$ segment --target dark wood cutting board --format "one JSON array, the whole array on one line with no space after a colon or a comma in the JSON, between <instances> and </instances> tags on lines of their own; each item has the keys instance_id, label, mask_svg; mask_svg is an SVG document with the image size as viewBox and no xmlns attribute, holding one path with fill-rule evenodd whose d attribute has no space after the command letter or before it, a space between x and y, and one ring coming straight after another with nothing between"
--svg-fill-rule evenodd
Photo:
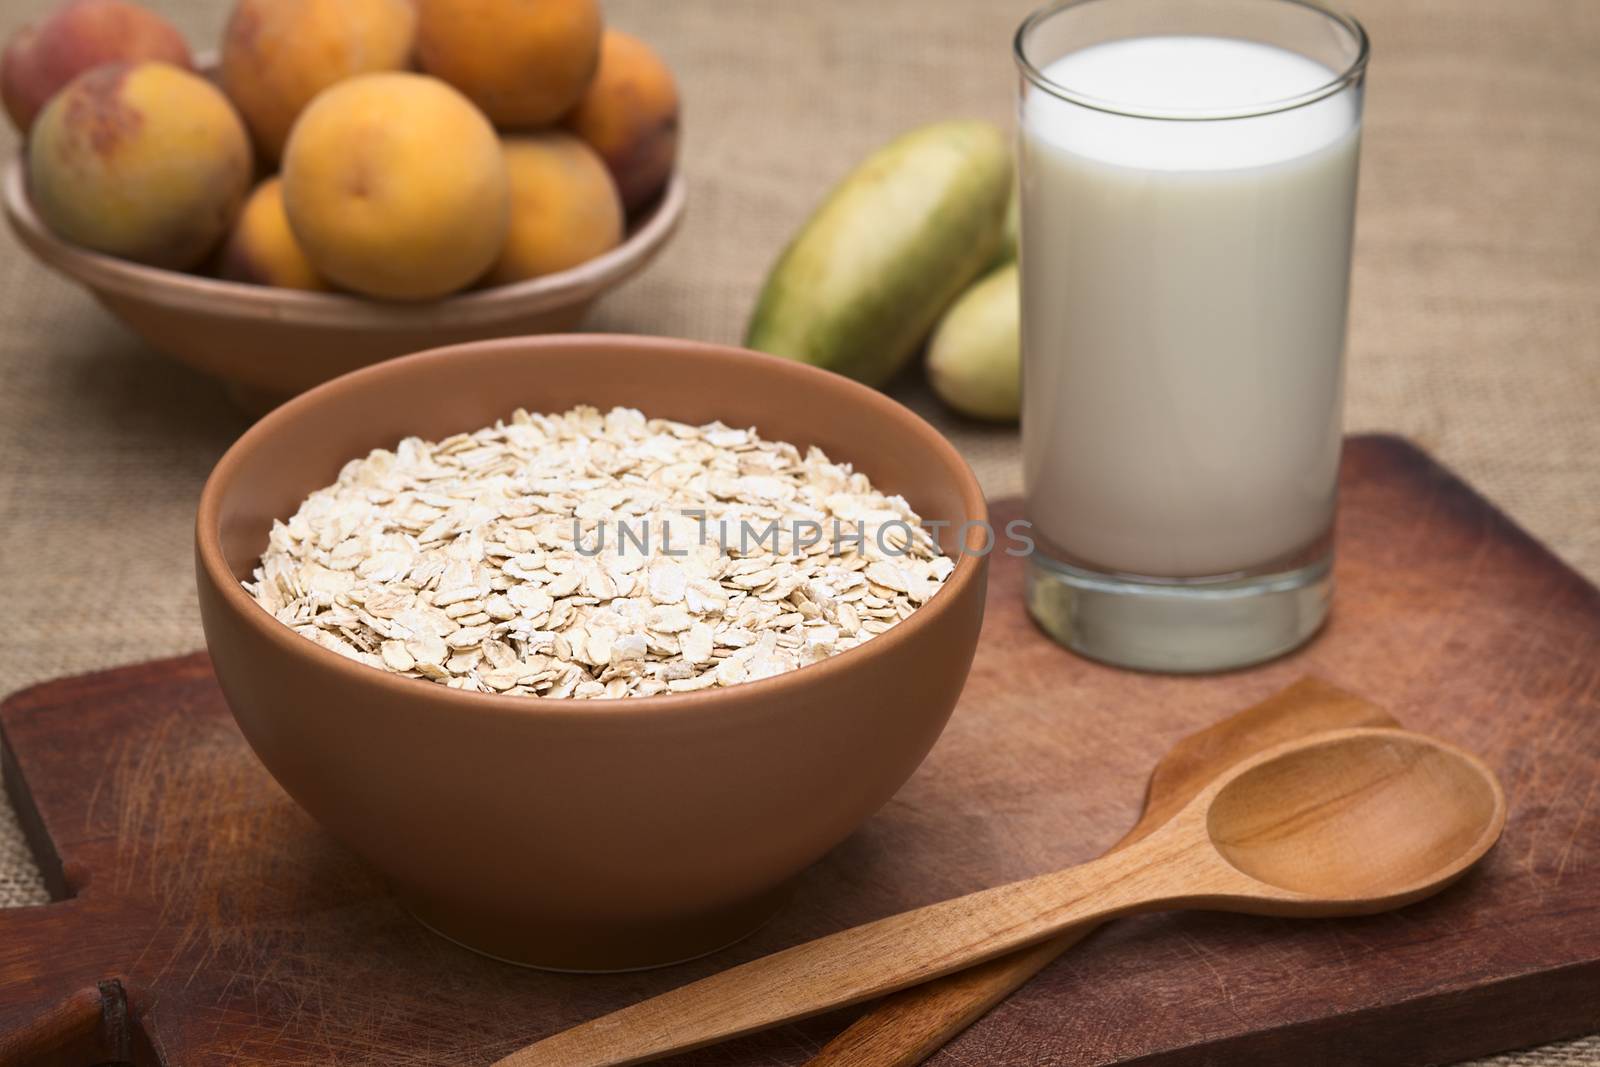
<instances>
[{"instance_id":1,"label":"dark wood cutting board","mask_svg":"<svg viewBox=\"0 0 1600 1067\"><path fill-rule=\"evenodd\" d=\"M418 928L388 899L379 880L301 814L258 766L234 727L201 654L46 684L13 697L0 710L7 783L60 903L0 913L0 1036L0 1063L84 1064L111 1058L172 1065L480 1065L552 1031L764 952L908 907L1084 860L1102 851L1135 820L1148 770L1170 743L1311 673L1382 703L1403 722L1476 750L1501 773L1512 807L1505 838L1481 870L1438 898L1390 916L1317 922L1196 914L1124 920L1100 931L937 1055L932 1063L1000 1065L1431 1064L1600 1029L1600 594L1422 453L1394 438L1364 437L1347 446L1335 615L1324 634L1298 654L1251 671L1195 679L1139 675L1086 663L1049 643L1023 615L1018 561L997 555L982 642L963 702L929 761L888 807L801 880L792 905L750 940L702 961L639 975L573 976L530 972L477 957ZM682 1064L800 1064L854 1015L845 1011L673 1060Z\"/></svg>"}]
</instances>

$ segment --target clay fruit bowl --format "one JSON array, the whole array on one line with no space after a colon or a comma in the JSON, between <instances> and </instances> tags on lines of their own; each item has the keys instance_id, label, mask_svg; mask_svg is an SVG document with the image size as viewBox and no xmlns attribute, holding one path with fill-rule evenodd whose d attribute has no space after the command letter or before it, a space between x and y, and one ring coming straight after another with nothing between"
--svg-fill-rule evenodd
<instances>
[{"instance_id":1,"label":"clay fruit bowl","mask_svg":"<svg viewBox=\"0 0 1600 1067\"><path fill-rule=\"evenodd\" d=\"M19 154L0 179L6 217L20 240L41 262L90 290L97 300L156 349L193 368L227 382L241 405L258 411L346 372L421 349L493 337L567 331L577 326L596 299L646 266L673 234L684 210L685 192L682 174L675 174L660 200L632 224L622 245L573 269L515 284L467 292L436 301L417 304L392 303L349 295L304 292L234 282L147 266L86 250L54 236L35 213L26 193L25 167Z\"/></svg>"},{"instance_id":2,"label":"clay fruit bowl","mask_svg":"<svg viewBox=\"0 0 1600 1067\"><path fill-rule=\"evenodd\" d=\"M886 492L899 492L927 520L943 520L942 546L957 553L955 528L987 518L982 491L959 454L930 425L885 396L829 372L745 350L672 340L587 334L481 342L411 356L352 373L291 400L255 424L221 459L203 492L197 521L197 569L202 620L218 679L242 731L270 772L321 824L387 875L399 897L423 922L452 939L501 958L555 968L601 970L662 964L710 951L752 930L781 903L788 882L875 813L915 770L939 735L959 696L974 653L984 605L986 560L964 553L946 585L909 619L856 649L775 678L720 689L608 701L577 701L463 692L382 672L323 649L272 619L238 584L255 566L273 518L290 516L310 490L332 483L344 462L413 434L435 439L488 424L516 408L560 412L578 404L634 406L651 415L698 423L719 419L853 463ZM982 545L983 531L973 527L967 544Z\"/></svg>"}]
</instances>

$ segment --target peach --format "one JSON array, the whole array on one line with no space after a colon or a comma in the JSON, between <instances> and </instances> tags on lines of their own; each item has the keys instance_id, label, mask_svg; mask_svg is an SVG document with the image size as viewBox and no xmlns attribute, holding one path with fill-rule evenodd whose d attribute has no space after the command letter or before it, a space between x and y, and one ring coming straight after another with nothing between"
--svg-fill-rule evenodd
<instances>
[{"instance_id":1,"label":"peach","mask_svg":"<svg viewBox=\"0 0 1600 1067\"><path fill-rule=\"evenodd\" d=\"M416 18L413 0L238 0L224 31L221 56L221 84L245 117L262 157L274 161L279 159L295 119L320 91L344 79L360 73L405 69L409 66L414 43Z\"/></svg>"},{"instance_id":2,"label":"peach","mask_svg":"<svg viewBox=\"0 0 1600 1067\"><path fill-rule=\"evenodd\" d=\"M601 159L582 140L558 130L507 138L504 147L511 192L510 226L505 246L486 280L491 284L505 284L572 268L616 246L622 239L624 215L615 184Z\"/></svg>"},{"instance_id":3,"label":"peach","mask_svg":"<svg viewBox=\"0 0 1600 1067\"><path fill-rule=\"evenodd\" d=\"M28 143L29 190L34 206L45 223L61 237L91 249L161 267L184 269L198 265L227 231L251 184L251 150L244 126L224 95L201 77L163 62L102 65L78 77L51 100L34 124Z\"/></svg>"},{"instance_id":4,"label":"peach","mask_svg":"<svg viewBox=\"0 0 1600 1067\"><path fill-rule=\"evenodd\" d=\"M315 270L290 228L284 208L281 178L273 177L261 183L249 197L220 253L217 274L226 279L256 284L303 290L324 290L331 287Z\"/></svg>"},{"instance_id":5,"label":"peach","mask_svg":"<svg viewBox=\"0 0 1600 1067\"><path fill-rule=\"evenodd\" d=\"M679 128L679 96L672 72L656 52L639 39L618 31L606 30L597 74L565 124L597 150L616 180L626 208L632 211L651 201L665 185L674 166Z\"/></svg>"},{"instance_id":6,"label":"peach","mask_svg":"<svg viewBox=\"0 0 1600 1067\"><path fill-rule=\"evenodd\" d=\"M337 285L373 296L401 301L441 297L473 282L493 265L506 239L509 205L507 167L495 130L469 100L437 78L398 72L359 75L325 90L301 115L285 148L283 171L285 209L291 228L316 270Z\"/></svg>"},{"instance_id":7,"label":"peach","mask_svg":"<svg viewBox=\"0 0 1600 1067\"><path fill-rule=\"evenodd\" d=\"M17 130L26 133L51 97L79 74L106 63L121 61L159 60L190 70L193 66L191 54L180 32L160 16L125 0L71 0L56 9L36 27L24 27L13 36L0 59L0 99Z\"/></svg>"},{"instance_id":8,"label":"peach","mask_svg":"<svg viewBox=\"0 0 1600 1067\"><path fill-rule=\"evenodd\" d=\"M576 103L595 73L599 52L603 18L596 0L418 0L418 57L423 69L451 83L473 100L496 125L508 128L530 128L554 123Z\"/></svg>"}]
</instances>

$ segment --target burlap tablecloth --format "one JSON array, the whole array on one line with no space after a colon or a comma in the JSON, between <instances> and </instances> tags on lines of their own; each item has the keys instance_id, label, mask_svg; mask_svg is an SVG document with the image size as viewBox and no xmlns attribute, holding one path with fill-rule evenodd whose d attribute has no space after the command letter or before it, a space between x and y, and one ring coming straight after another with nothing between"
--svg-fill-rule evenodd
<instances>
[{"instance_id":1,"label":"burlap tablecloth","mask_svg":"<svg viewBox=\"0 0 1600 1067\"><path fill-rule=\"evenodd\" d=\"M1591 579L1600 579L1600 262L1600 4L1592 0L1364 0L1354 5L1374 36L1350 341L1348 426L1400 431L1440 456ZM245 423L216 385L155 355L109 319L85 294L32 263L16 243L0 239L0 692L56 676L200 648L189 548L192 508L206 472ZM969 113L1007 121L1011 106L1010 33L1033 0L807 0L610 0L611 21L654 41L678 70L688 104L684 161L691 188L690 218L672 249L641 278L603 304L592 327L735 342L767 264L830 183L875 145L918 122ZM1019 479L1015 433L952 421L914 389L906 398L937 421L965 451L992 495L1017 491ZM47 899L9 808L0 809L0 906ZM214 41L228 5L218 0L156 0L200 44ZM1600 1065L1600 1037L1488 1061L1501 1064ZM51 0L6 0L0 35L37 16Z\"/></svg>"}]
</instances>

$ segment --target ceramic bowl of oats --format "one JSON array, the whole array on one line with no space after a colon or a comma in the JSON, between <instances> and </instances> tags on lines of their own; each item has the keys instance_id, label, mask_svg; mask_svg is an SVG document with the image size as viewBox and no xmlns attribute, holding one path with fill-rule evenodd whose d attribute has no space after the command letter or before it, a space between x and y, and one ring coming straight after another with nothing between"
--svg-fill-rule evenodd
<instances>
[{"instance_id":1,"label":"ceramic bowl of oats","mask_svg":"<svg viewBox=\"0 0 1600 1067\"><path fill-rule=\"evenodd\" d=\"M452 940L503 959L556 969L607 970L658 965L703 954L745 935L778 908L792 879L868 819L919 766L952 713L973 658L985 602L986 504L971 470L939 432L884 395L826 371L745 350L666 339L592 335L508 339L435 350L354 372L293 399L254 425L220 461L203 492L196 525L200 613L217 676L239 726L269 771L318 822L387 875L400 901L425 924Z\"/></svg>"}]
</instances>

